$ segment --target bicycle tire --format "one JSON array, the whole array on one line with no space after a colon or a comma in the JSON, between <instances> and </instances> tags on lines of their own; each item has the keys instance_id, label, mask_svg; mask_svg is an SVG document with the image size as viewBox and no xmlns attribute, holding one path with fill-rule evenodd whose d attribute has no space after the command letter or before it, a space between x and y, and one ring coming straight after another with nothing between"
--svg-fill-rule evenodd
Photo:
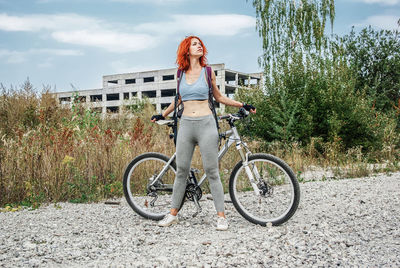
<instances>
[{"instance_id":1,"label":"bicycle tire","mask_svg":"<svg viewBox=\"0 0 400 268\"><path fill-rule=\"evenodd\" d=\"M249 181L248 175L242 177L239 173L245 169L241 160L235 166L231 174L229 182L229 191L232 202L239 213L247 220L253 223L265 226L270 222L275 226L282 224L289 220L294 214L298 207L300 199L300 187L295 175L291 168L282 160L272 155L261 153L249 155L248 159L249 167L252 168L262 162L261 168L257 167L257 173L260 173L259 169L266 174L260 175L257 179L261 179L267 186L269 193L264 195L256 195ZM280 205L289 193L292 195L290 198L286 208L277 216L272 216L273 210L272 206L275 204ZM277 176L278 172L282 172L283 176ZM277 190L276 196L271 195ZM286 177L288 184L283 181ZM250 206L257 206L257 208L253 208ZM272 214L270 216L264 215L265 214ZM258 214L263 214L262 217ZM263 204L259 205L261 201Z\"/></svg>"},{"instance_id":2,"label":"bicycle tire","mask_svg":"<svg viewBox=\"0 0 400 268\"><path fill-rule=\"evenodd\" d=\"M132 191L144 191L147 187L149 174L158 174L168 161L170 158L163 154L152 152L139 155L135 158L127 165L123 178L123 187L125 198L132 209L141 216L147 219L156 220L160 220L169 212L171 199L169 194L168 197L162 195L157 197L156 203L161 196L165 205L159 205L161 206L165 206L165 209L160 207L160 211L154 212L150 211L148 206L150 197L148 195L140 194L134 195ZM169 181L172 183L175 178L176 170L176 164L174 160L170 165L167 172ZM144 168L138 168L141 163L145 163ZM183 199L180 207L182 207L185 199ZM133 179L135 179L136 184L133 183ZM140 172L145 172L145 174L141 174ZM149 168L154 169L154 172Z\"/></svg>"}]
</instances>

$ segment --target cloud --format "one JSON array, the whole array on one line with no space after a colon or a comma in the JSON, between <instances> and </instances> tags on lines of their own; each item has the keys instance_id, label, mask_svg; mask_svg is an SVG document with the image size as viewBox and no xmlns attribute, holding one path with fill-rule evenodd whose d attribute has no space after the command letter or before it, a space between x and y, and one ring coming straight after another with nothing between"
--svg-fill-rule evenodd
<instances>
[{"instance_id":1,"label":"cloud","mask_svg":"<svg viewBox=\"0 0 400 268\"><path fill-rule=\"evenodd\" d=\"M32 49L28 51L28 53L35 54L43 53L46 54L62 56L79 56L84 54L83 52L79 50L67 49Z\"/></svg>"},{"instance_id":2,"label":"cloud","mask_svg":"<svg viewBox=\"0 0 400 268\"><path fill-rule=\"evenodd\" d=\"M190 15L179 14L171 16L172 20L152 23L146 23L138 25L134 28L136 31L147 32L153 32L162 35L168 35L180 32L202 35L232 36L236 35L242 31L248 29L255 29L256 22L256 18L251 16L236 14L199 15Z\"/></svg>"},{"instance_id":3,"label":"cloud","mask_svg":"<svg viewBox=\"0 0 400 268\"><path fill-rule=\"evenodd\" d=\"M156 65L142 64L132 65L132 62L122 59L120 60L116 60L111 62L110 66L112 67L113 72L118 73L126 73L139 72L155 70L170 68L170 67L162 65Z\"/></svg>"},{"instance_id":4,"label":"cloud","mask_svg":"<svg viewBox=\"0 0 400 268\"><path fill-rule=\"evenodd\" d=\"M0 49L0 59L3 58L4 58L6 63L16 64L21 63L26 61L26 57L25 54L17 51L12 51L4 49Z\"/></svg>"},{"instance_id":5,"label":"cloud","mask_svg":"<svg viewBox=\"0 0 400 268\"><path fill-rule=\"evenodd\" d=\"M374 15L376 16L371 16L359 23L355 24L355 26L360 27L365 27L370 25L373 27L381 29L390 30L394 30L399 28L398 24L397 23L399 19L399 17L398 16L388 15Z\"/></svg>"},{"instance_id":6,"label":"cloud","mask_svg":"<svg viewBox=\"0 0 400 268\"><path fill-rule=\"evenodd\" d=\"M38 15L10 16L4 13L0 15L0 30L9 31L25 31L30 32L49 31L52 38L60 42L65 43L102 48L109 51L122 53L142 50L152 47L156 41L156 37L145 34L138 34L125 32L120 30L115 26L107 22L94 18L82 16L75 14L60 14L50 15L42 14Z\"/></svg>"},{"instance_id":7,"label":"cloud","mask_svg":"<svg viewBox=\"0 0 400 268\"><path fill-rule=\"evenodd\" d=\"M116 2L132 4L141 4L160 5L168 5L178 3L182 3L183 1L187 2L190 0L107 0L111 2ZM39 4L57 3L62 2L69 2L73 1L78 2L83 0L36 0L36 3ZM91 0L86 0L89 1Z\"/></svg>"},{"instance_id":8,"label":"cloud","mask_svg":"<svg viewBox=\"0 0 400 268\"><path fill-rule=\"evenodd\" d=\"M0 13L0 30L7 31L13 31L36 32L45 33L58 42L91 47L101 48L111 52L122 53L135 52L155 47L159 44L161 39L169 38L175 34L189 34L223 36L233 36L251 28L255 29L256 21L255 17L245 15L235 14L199 15L187 15L183 14L171 15L169 20L151 23L145 23L134 26L109 22L96 18L78 15L73 13L59 14L40 14L13 16L4 13ZM126 1L142 1L140 0L123 0ZM170 1L182 1L180 0L167 0Z\"/></svg>"},{"instance_id":9,"label":"cloud","mask_svg":"<svg viewBox=\"0 0 400 268\"><path fill-rule=\"evenodd\" d=\"M143 4L160 5L168 5L176 3L180 3L184 1L189 1L187 0L109 0L112 2L120 2L134 4Z\"/></svg>"},{"instance_id":10,"label":"cloud","mask_svg":"<svg viewBox=\"0 0 400 268\"><path fill-rule=\"evenodd\" d=\"M66 56L78 56L83 55L83 52L79 51L80 50L60 49L50 49L45 48L41 49L31 49L24 51L6 50L8 49L0 49L0 58L4 58L7 63L15 64L25 62L29 56L41 54L47 55Z\"/></svg>"},{"instance_id":11,"label":"cloud","mask_svg":"<svg viewBox=\"0 0 400 268\"><path fill-rule=\"evenodd\" d=\"M69 13L63 14L53 14L55 15L40 14L17 16L12 16L2 13L0 16L0 30L7 31L23 31L34 32L44 30L61 30L74 29L78 28L83 27L90 29L99 29L102 22L101 20Z\"/></svg>"},{"instance_id":12,"label":"cloud","mask_svg":"<svg viewBox=\"0 0 400 268\"><path fill-rule=\"evenodd\" d=\"M40 4L44 4L56 2L60 2L64 0L36 0L36 3Z\"/></svg>"},{"instance_id":13,"label":"cloud","mask_svg":"<svg viewBox=\"0 0 400 268\"><path fill-rule=\"evenodd\" d=\"M362 2L368 4L379 4L391 6L396 5L400 3L400 0L355 0L358 2Z\"/></svg>"},{"instance_id":14,"label":"cloud","mask_svg":"<svg viewBox=\"0 0 400 268\"><path fill-rule=\"evenodd\" d=\"M122 53L129 52L137 51L149 48L155 46L155 38L148 35L142 34L130 34L114 32L102 30L100 31L90 32L86 30L78 30L76 31L64 31L54 32L52 35L54 39L60 42L73 44L80 45L90 46L102 48L112 52Z\"/></svg>"},{"instance_id":15,"label":"cloud","mask_svg":"<svg viewBox=\"0 0 400 268\"><path fill-rule=\"evenodd\" d=\"M37 63L37 67L42 68L48 68L53 67L53 59L51 58L47 58L47 59L41 62Z\"/></svg>"}]
</instances>

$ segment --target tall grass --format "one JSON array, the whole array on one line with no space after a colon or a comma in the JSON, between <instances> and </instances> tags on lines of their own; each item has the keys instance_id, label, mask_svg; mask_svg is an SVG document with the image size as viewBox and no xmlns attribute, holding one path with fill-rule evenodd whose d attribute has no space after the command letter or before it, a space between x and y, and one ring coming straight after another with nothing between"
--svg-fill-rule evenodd
<instances>
[{"instance_id":1,"label":"tall grass","mask_svg":"<svg viewBox=\"0 0 400 268\"><path fill-rule=\"evenodd\" d=\"M99 114L93 113L76 103L70 109L61 107L46 87L40 94L35 92L28 80L20 89L2 89L0 101L0 206L18 204L36 207L45 202L69 201L74 202L89 202L123 195L122 178L125 167L133 158L142 153L151 151L163 153L169 156L173 154L175 148L172 140L168 137L169 129L150 122L150 115L155 113L152 105L146 105L132 116L131 112L125 111L121 114L101 118ZM315 139L306 146L296 143L270 143L266 146L263 141L247 140L249 146L254 152L261 151L270 153L282 158L290 164L297 174L301 174L311 166L318 166L324 168L336 168L337 176L352 176L363 175L383 169L370 169L369 162L385 162L386 171L398 169L399 151L393 146L394 140L389 138L384 151L363 155L361 148L344 151L339 142L327 143ZM226 192L230 173L239 157L235 149L230 149L220 164L220 175ZM193 159L193 167L202 168L200 152L196 148ZM226 129L227 125L222 124L222 128Z\"/></svg>"},{"instance_id":2,"label":"tall grass","mask_svg":"<svg viewBox=\"0 0 400 268\"><path fill-rule=\"evenodd\" d=\"M148 121L147 115L153 113L149 104L141 113L134 117L123 115L101 119L100 115L90 112L77 103L70 109L62 108L48 91L44 91L39 95L34 93L32 87L28 81L20 90L3 90L0 99L0 115L1 119L0 138L0 205L11 203L20 203L34 206L46 201L56 201L67 200L75 202L93 201L122 194L121 178L124 168L130 159L143 152L153 150L171 152L173 147L170 141L165 138L166 130L156 129Z\"/></svg>"}]
</instances>

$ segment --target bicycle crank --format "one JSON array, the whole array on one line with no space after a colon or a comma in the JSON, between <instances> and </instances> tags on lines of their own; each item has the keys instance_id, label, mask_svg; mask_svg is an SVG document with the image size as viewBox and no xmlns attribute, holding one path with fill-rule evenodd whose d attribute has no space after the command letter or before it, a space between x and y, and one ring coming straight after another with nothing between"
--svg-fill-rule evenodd
<instances>
[{"instance_id":1,"label":"bicycle crank","mask_svg":"<svg viewBox=\"0 0 400 268\"><path fill-rule=\"evenodd\" d=\"M189 183L188 185L187 183L185 195L188 200L193 201L194 201L194 196L196 196L198 201L199 200L200 200L202 196L202 192L199 186L198 188L195 184Z\"/></svg>"},{"instance_id":2,"label":"bicycle crank","mask_svg":"<svg viewBox=\"0 0 400 268\"><path fill-rule=\"evenodd\" d=\"M193 217L197 216L202 210L198 200L200 200L202 196L202 193L201 188L192 183L189 183L188 185L187 183L185 195L187 199L194 202L196 207L196 212L191 216Z\"/></svg>"}]
</instances>

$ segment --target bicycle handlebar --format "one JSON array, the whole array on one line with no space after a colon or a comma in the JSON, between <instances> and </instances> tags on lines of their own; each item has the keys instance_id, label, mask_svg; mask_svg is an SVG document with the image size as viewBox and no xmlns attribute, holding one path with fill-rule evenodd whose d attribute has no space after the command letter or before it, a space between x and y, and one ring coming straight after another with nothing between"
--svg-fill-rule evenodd
<instances>
[{"instance_id":1,"label":"bicycle handlebar","mask_svg":"<svg viewBox=\"0 0 400 268\"><path fill-rule=\"evenodd\" d=\"M248 116L249 114L248 110L247 112L242 106L237 113L233 114L222 115L217 118L220 120L222 120L227 119L225 120L233 119L237 120L242 119Z\"/></svg>"}]
</instances>

